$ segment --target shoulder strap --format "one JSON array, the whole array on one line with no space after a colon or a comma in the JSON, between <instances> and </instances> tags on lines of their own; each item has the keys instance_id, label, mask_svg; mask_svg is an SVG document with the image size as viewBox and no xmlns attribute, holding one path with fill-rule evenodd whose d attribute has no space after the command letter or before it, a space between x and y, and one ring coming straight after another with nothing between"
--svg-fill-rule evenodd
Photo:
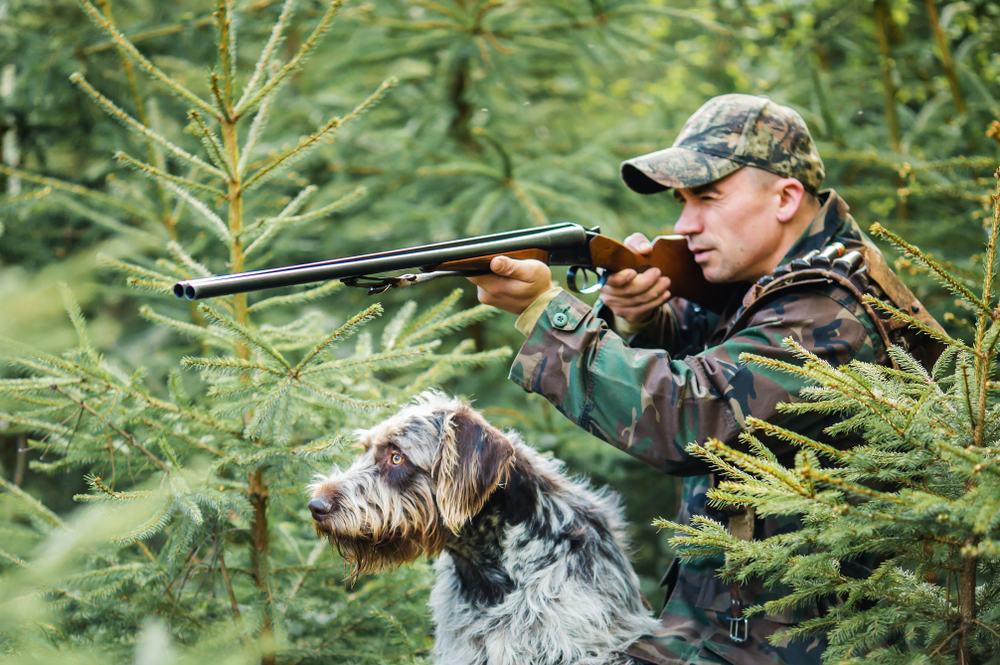
<instances>
[{"instance_id":1,"label":"shoulder strap","mask_svg":"<svg viewBox=\"0 0 1000 665\"><path fill-rule=\"evenodd\" d=\"M837 242L779 267L772 273L760 279L745 295L742 307L730 329L742 328L762 305L764 300L782 291L814 284L837 283L854 297L873 323L886 348L891 345L900 346L929 369L944 350L941 343L866 301L866 295L887 303L899 310L910 314L929 327L944 333L943 329L911 292L888 267L880 251L872 245L858 241L844 244Z\"/></svg>"}]
</instances>

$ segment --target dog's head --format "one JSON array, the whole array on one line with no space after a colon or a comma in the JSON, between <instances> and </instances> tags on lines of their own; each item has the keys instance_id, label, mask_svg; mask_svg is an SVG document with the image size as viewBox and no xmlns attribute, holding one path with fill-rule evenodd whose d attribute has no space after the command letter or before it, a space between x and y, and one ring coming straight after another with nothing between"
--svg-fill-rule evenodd
<instances>
[{"instance_id":1,"label":"dog's head","mask_svg":"<svg viewBox=\"0 0 1000 665\"><path fill-rule=\"evenodd\" d=\"M515 445L469 405L429 390L391 417L369 429L355 432L362 453L346 471L335 467L328 477L319 477L309 488L313 495L309 505L317 533L327 538L354 567L355 575L414 560L422 554L435 555L482 508L497 486L504 482L514 461Z\"/></svg>"}]
</instances>

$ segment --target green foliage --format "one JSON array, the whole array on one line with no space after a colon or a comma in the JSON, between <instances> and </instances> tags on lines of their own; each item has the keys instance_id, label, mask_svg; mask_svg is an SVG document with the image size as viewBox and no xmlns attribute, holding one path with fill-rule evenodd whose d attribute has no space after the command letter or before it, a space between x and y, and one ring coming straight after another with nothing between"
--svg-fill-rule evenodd
<instances>
[{"instance_id":1,"label":"green foliage","mask_svg":"<svg viewBox=\"0 0 1000 665\"><path fill-rule=\"evenodd\" d=\"M69 285L59 286L78 344L59 356L10 341L3 347L12 378L0 380L1 421L30 435L25 446L40 453L30 466L38 474L84 470L88 491L74 498L86 506L67 522L6 479L0 498L11 532L8 547L0 553L2 641L6 653L28 660L124 659L150 639L175 644L181 656L202 659L226 652L233 662L323 661L350 653L355 662L379 661L388 653L407 653L411 662L423 658L430 642L423 607L429 574L424 563L350 589L336 581L343 565L316 536L302 508L308 477L346 459L343 433L428 386L459 372L509 355L508 348L478 353L465 341L441 353L442 336L465 328L490 314L484 307L454 313L458 292L423 310L414 303L397 312L375 345L369 326L384 310L376 303L337 325L311 307L316 300L338 291L329 284L248 304L244 294L191 307L171 302L141 306L140 315L155 326L192 341L177 370L151 377L144 365L132 369L96 348L83 310ZM149 244L137 260L113 261L132 286L172 299L171 283L227 263L238 271L253 248L273 246L293 224L330 215L359 194L299 214L312 187L308 185L275 215L267 215L273 181L316 142L359 116L385 92L384 84L344 118L335 118L297 146L257 162L238 155L250 155L276 89L301 66L341 4L332 2L296 53L283 64L271 66L295 2L286 2L239 101L234 101L236 66L231 2L220 2L216 14L221 56L210 78L211 101L198 95L141 54L105 14L84 0L80 6L114 42L126 66L141 70L198 110L191 112L209 161L182 147L103 95L79 73L70 77L97 105L145 142L151 162L116 153L139 173L129 181ZM144 195L157 192L175 201L157 210ZM131 208L86 192L123 215ZM243 221L256 210L262 215L254 225ZM169 173L175 167L189 170L185 178Z\"/></svg>"},{"instance_id":2,"label":"green foliage","mask_svg":"<svg viewBox=\"0 0 1000 665\"><path fill-rule=\"evenodd\" d=\"M751 506L756 514L790 516L801 519L802 529L754 542L740 541L717 522L702 518L689 525L660 522L679 532L673 541L685 557L726 553L725 576L731 579L763 578L768 584L783 583L794 589L789 595L746 610L775 612L810 604L825 596L841 600L827 615L800 623L783 634L799 637L825 632L830 642L823 662L946 663L986 662L1000 651L1000 532L1000 386L994 377L1000 352L1000 311L996 292L997 240L1000 229L1000 190L998 186L983 267L981 296L963 285L964 278L902 239L883 231L909 258L923 264L977 316L971 342L936 334L948 347L930 372L897 346L889 349L895 368L856 362L836 368L787 340L800 365L749 355L747 361L806 377L816 385L804 391L805 401L782 406L784 412L843 415L843 420L825 431L833 438L852 437L858 445L841 449L758 420L752 421L753 434L743 434L744 452L714 440L687 449L709 461L729 478L708 493L714 506ZM784 468L763 443L768 437L798 445L794 468ZM911 325L930 330L908 314L882 306Z\"/></svg>"},{"instance_id":3,"label":"green foliage","mask_svg":"<svg viewBox=\"0 0 1000 665\"><path fill-rule=\"evenodd\" d=\"M93 531L93 559L35 564L36 548L59 538L35 512L5 507L3 552L56 576L149 559L143 545L169 573L146 584L127 583L99 608L121 605L124 617L67 601L54 613L5 612L47 651L20 650L24 659L74 659L92 644L124 655L135 645L173 659L255 660L271 648L240 636L263 636L265 605L254 577L250 518L227 508L224 517L190 492L211 489L252 504L251 477L259 471L266 488L270 571L311 560L314 543L299 491L308 475L345 456L342 433L377 416L363 405L391 403L432 384L476 397L491 419L622 492L636 535L636 562L652 604L671 547L646 524L676 506L674 482L579 433L543 402L506 383L503 363L484 364L515 336L509 320L485 321L470 289L457 296L443 281L379 297L386 315L325 346L307 364L322 371L296 378L293 369L368 303L357 292L329 284L249 298L244 316L231 298L206 311L173 300L168 288L177 278L302 262L562 220L600 225L611 236L665 233L679 210L671 198L634 196L617 179L620 160L669 145L686 117L712 95L733 92L764 93L799 110L813 129L828 168L827 182L848 199L859 221L884 221L966 275L970 247L980 245L989 204L981 186L995 165L997 145L982 133L997 118L998 10L991 0L939 4L896 0L713 0L545 0L538 2L357 0L336 6L319 0L155 3L148 0L0 0L0 225L0 335L31 347L3 344L10 357L0 409L21 419L0 422L0 474L37 497L60 519ZM306 576L290 600L307 608L273 624L280 652L290 663L353 653L355 659L425 659L428 631L422 593L428 571L421 565L345 590L336 561ZM150 492L116 529L96 527L104 501L85 499L81 517L70 517L77 497L105 495L88 474L112 492ZM926 278L913 288L956 337L976 316ZM126 535L168 504L171 523L148 540L108 550L111 538ZM220 566L232 557L231 584L245 622L223 629L234 614ZM58 283L68 283L81 313L67 317ZM295 571L271 577L286 598L299 578ZM9 588L33 593L39 578L28 576ZM86 319L90 343L78 347L78 324ZM22 566L3 563L5 586ZM919 267L901 256L903 273ZM148 449L148 457L114 426Z\"/></svg>"}]
</instances>

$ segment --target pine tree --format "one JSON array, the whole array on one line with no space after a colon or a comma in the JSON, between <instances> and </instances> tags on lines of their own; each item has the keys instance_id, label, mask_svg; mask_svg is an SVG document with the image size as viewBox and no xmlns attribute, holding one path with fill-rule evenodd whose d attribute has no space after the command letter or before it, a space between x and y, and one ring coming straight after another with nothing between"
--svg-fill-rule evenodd
<instances>
[{"instance_id":1,"label":"pine tree","mask_svg":"<svg viewBox=\"0 0 1000 665\"><path fill-rule=\"evenodd\" d=\"M85 469L88 491L74 498L90 507L69 523L10 482L0 479L10 538L0 550L3 563L2 640L6 651L31 659L129 657L138 641L157 642L167 624L171 640L205 657L227 653L238 662L318 662L349 654L357 663L403 652L412 662L424 656L430 640L423 604L429 573L424 564L352 587L327 583L346 571L316 536L302 506L308 477L348 458L345 432L455 373L508 355L508 348L477 353L468 339L442 353L441 338L488 317L485 306L455 312L460 290L422 310L413 302L395 312L376 340L369 324L384 311L378 303L337 324L312 304L339 291L339 282L251 299L244 294L188 306L173 299L172 284L181 279L247 268L248 262L270 249L284 230L335 215L364 193L360 187L333 201L308 207L315 186L299 182L291 196L284 171L379 101L393 83L387 80L349 113L327 119L296 145L270 156L256 147L285 80L299 71L343 4L330 2L299 46L287 58L278 55L296 3L286 0L252 71L239 71L232 0L220 0L215 13L218 56L202 96L146 58L117 28L107 3L101 9L84 0L79 5L115 44L135 95L131 114L77 73L71 78L88 99L142 140L145 155L119 151L116 158L136 171L121 184L128 197L120 200L58 180L23 174L39 197L58 189L106 206L105 226L143 246L149 261L108 260L133 287L150 295L138 313L163 332L191 340L190 354L161 380L98 351L71 286L61 288L66 310L79 339L75 348L57 356L8 341L3 353L18 377L0 380L1 419L31 436L26 444L42 454L30 467L43 474ZM133 75L145 74L190 107L187 131L200 141L199 151L152 125Z\"/></svg>"},{"instance_id":2,"label":"pine tree","mask_svg":"<svg viewBox=\"0 0 1000 665\"><path fill-rule=\"evenodd\" d=\"M995 371L1000 353L1000 302L997 295L997 241L1000 230L1000 186L995 193L978 294L973 276L953 269L877 224L871 229L925 269L975 315L970 341L936 332L909 315L868 296L872 304L937 338L948 347L930 372L897 346L888 350L897 368L856 362L836 368L786 340L800 364L747 355L743 360L798 375L816 384L804 393L805 401L782 406L783 413L841 415L844 420L826 430L831 436L853 435L858 444L847 448L835 447L754 418L742 439L745 449L733 448L714 440L687 449L707 460L727 478L708 494L715 506L752 506L757 515L790 516L801 520L802 529L752 542L737 540L718 522L697 518L689 526L660 521L677 532L673 541L684 558L725 554L724 576L730 579L762 578L769 584L780 582L792 587L790 595L747 609L747 614L807 605L824 596L840 600L827 615L807 621L784 632L796 637L825 633L830 643L824 663L994 663L1000 650L1000 436L1000 405ZM785 468L762 442L771 437L799 446L793 468ZM861 575L851 571L874 558L874 568Z\"/></svg>"}]
</instances>

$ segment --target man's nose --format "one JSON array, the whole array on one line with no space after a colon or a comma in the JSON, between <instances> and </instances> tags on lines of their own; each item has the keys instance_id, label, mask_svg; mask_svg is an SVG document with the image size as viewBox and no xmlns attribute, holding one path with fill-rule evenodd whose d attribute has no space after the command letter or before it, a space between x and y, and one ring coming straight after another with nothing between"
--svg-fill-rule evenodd
<instances>
[{"instance_id":1,"label":"man's nose","mask_svg":"<svg viewBox=\"0 0 1000 665\"><path fill-rule=\"evenodd\" d=\"M315 521L320 521L331 513L332 503L323 497L315 497L307 504Z\"/></svg>"},{"instance_id":2,"label":"man's nose","mask_svg":"<svg viewBox=\"0 0 1000 665\"><path fill-rule=\"evenodd\" d=\"M702 228L701 222L698 214L694 207L689 204L685 204L680 217L674 225L674 233L682 235L694 235L701 232Z\"/></svg>"}]
</instances>

